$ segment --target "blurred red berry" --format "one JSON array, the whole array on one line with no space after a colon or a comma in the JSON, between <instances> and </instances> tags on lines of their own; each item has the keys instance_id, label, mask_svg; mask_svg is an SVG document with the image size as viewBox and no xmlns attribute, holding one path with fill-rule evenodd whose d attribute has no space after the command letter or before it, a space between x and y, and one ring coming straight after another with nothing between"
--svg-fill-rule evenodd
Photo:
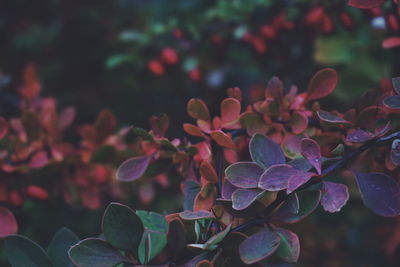
<instances>
[{"instance_id":1,"label":"blurred red berry","mask_svg":"<svg viewBox=\"0 0 400 267\"><path fill-rule=\"evenodd\" d=\"M223 44L223 40L221 36L217 34L213 34L211 38L211 39L213 43L213 44L217 45L221 45Z\"/></svg>"},{"instance_id":2,"label":"blurred red berry","mask_svg":"<svg viewBox=\"0 0 400 267\"><path fill-rule=\"evenodd\" d=\"M329 16L325 15L322 22L322 31L325 33L331 33L333 31L334 27L333 21L332 20Z\"/></svg>"},{"instance_id":3,"label":"blurred red berry","mask_svg":"<svg viewBox=\"0 0 400 267\"><path fill-rule=\"evenodd\" d=\"M353 21L349 14L345 12L342 12L340 15L340 20L342 24L345 28L349 29L353 28Z\"/></svg>"},{"instance_id":4,"label":"blurred red berry","mask_svg":"<svg viewBox=\"0 0 400 267\"><path fill-rule=\"evenodd\" d=\"M267 47L264 41L264 40L259 37L253 37L252 42L251 40L252 44L258 53L263 54L267 51Z\"/></svg>"},{"instance_id":5,"label":"blurred red berry","mask_svg":"<svg viewBox=\"0 0 400 267\"><path fill-rule=\"evenodd\" d=\"M154 74L158 76L162 76L165 72L164 67L160 61L156 60L150 60L148 64L148 67L150 71Z\"/></svg>"},{"instance_id":6,"label":"blurred red berry","mask_svg":"<svg viewBox=\"0 0 400 267\"><path fill-rule=\"evenodd\" d=\"M178 57L174 49L172 48L166 47L168 48L164 48L161 53L161 59L166 63L172 65L176 64L178 61Z\"/></svg>"},{"instance_id":7,"label":"blurred red berry","mask_svg":"<svg viewBox=\"0 0 400 267\"><path fill-rule=\"evenodd\" d=\"M269 25L262 25L260 28L260 32L261 36L267 39L275 39L277 35L277 31L276 30L273 26Z\"/></svg>"},{"instance_id":8,"label":"blurred red berry","mask_svg":"<svg viewBox=\"0 0 400 267\"><path fill-rule=\"evenodd\" d=\"M399 31L400 28L398 19L396 17L394 14L389 14L386 18L387 23L389 27L391 30L396 32Z\"/></svg>"},{"instance_id":9,"label":"blurred red berry","mask_svg":"<svg viewBox=\"0 0 400 267\"><path fill-rule=\"evenodd\" d=\"M247 32L242 36L242 40L248 42L250 42L253 38L252 34L248 32Z\"/></svg>"},{"instance_id":10,"label":"blurred red berry","mask_svg":"<svg viewBox=\"0 0 400 267\"><path fill-rule=\"evenodd\" d=\"M173 30L173 34L176 38L181 39L183 37L183 33L181 29L177 28Z\"/></svg>"},{"instance_id":11,"label":"blurred red berry","mask_svg":"<svg viewBox=\"0 0 400 267\"><path fill-rule=\"evenodd\" d=\"M48 198L48 194L46 190L41 187L34 185L29 185L26 190L26 194L31 197L34 198L41 200L45 200Z\"/></svg>"},{"instance_id":12,"label":"blurred red berry","mask_svg":"<svg viewBox=\"0 0 400 267\"><path fill-rule=\"evenodd\" d=\"M9 203L10 203L15 206L22 206L22 205L24 201L21 195L17 191L13 190L14 191L10 191L8 195L8 199Z\"/></svg>"},{"instance_id":13,"label":"blurred red berry","mask_svg":"<svg viewBox=\"0 0 400 267\"><path fill-rule=\"evenodd\" d=\"M381 8L377 7L373 8L368 10L372 13L372 15L375 17L380 16L382 15L382 11Z\"/></svg>"},{"instance_id":14,"label":"blurred red berry","mask_svg":"<svg viewBox=\"0 0 400 267\"><path fill-rule=\"evenodd\" d=\"M199 69L195 68L190 71L189 72L189 76L193 81L197 82L201 80L201 73Z\"/></svg>"},{"instance_id":15,"label":"blurred red berry","mask_svg":"<svg viewBox=\"0 0 400 267\"><path fill-rule=\"evenodd\" d=\"M316 7L312 9L306 14L304 21L306 25L312 25L320 23L323 19L324 15L324 9L321 7Z\"/></svg>"}]
</instances>

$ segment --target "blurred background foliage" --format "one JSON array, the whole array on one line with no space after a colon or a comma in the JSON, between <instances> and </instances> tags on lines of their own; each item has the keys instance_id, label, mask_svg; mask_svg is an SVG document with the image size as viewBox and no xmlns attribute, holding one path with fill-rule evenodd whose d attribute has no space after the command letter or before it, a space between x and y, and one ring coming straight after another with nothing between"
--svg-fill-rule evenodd
<instances>
[{"instance_id":1,"label":"blurred background foliage","mask_svg":"<svg viewBox=\"0 0 400 267\"><path fill-rule=\"evenodd\" d=\"M15 115L18 111L18 87L24 66L32 62L37 65L45 96L54 96L61 107L73 106L77 108L77 124L92 122L102 108L109 108L116 114L119 126L132 125L148 128L148 118L153 114L167 113L171 121L168 137L183 137L182 123L190 120L186 114L186 102L193 97L201 97L210 105L212 113L217 113L220 101L225 95L227 88L237 86L243 90L245 105L259 99L268 80L273 76L279 76L285 83L285 87L296 84L304 91L312 74L324 67L333 67L338 71L340 79L339 86L332 96L320 103L327 109L344 110L355 105L362 94L372 87L377 87L383 77L399 76L400 70L400 48L383 49L381 44L385 37L396 32L396 28L387 24L387 16L396 12L393 2L389 1L379 10L362 10L349 7L344 0L319 1L309 0L188 0L184 1L164 0L87 0L83 1L49 0L34 1L22 0L1 0L0 8L0 113L6 117ZM388 256L388 249L379 242L393 233L384 229L400 225L399 221L378 218L362 207L360 200L351 202L342 212L337 214L316 213L296 227L303 245L300 261L304 266L388 266L400 259ZM45 245L57 228L66 225L82 237L98 234L101 212L72 208L61 202L36 203L30 200L18 214L21 232ZM157 211L173 210L180 206L178 201L167 194L156 197L151 206ZM170 54L163 59L162 53L167 48L172 49L177 58ZM168 208L164 207L165 199L172 199Z\"/></svg>"}]
</instances>

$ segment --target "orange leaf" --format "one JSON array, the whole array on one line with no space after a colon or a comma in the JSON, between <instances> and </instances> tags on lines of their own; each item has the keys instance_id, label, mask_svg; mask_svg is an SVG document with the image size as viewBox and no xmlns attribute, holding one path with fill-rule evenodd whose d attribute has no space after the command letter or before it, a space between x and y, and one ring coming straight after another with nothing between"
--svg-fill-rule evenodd
<instances>
[{"instance_id":1,"label":"orange leaf","mask_svg":"<svg viewBox=\"0 0 400 267\"><path fill-rule=\"evenodd\" d=\"M233 141L230 136L226 134L220 130L215 131L211 132L211 138L219 145L225 148L233 149L237 148L236 147Z\"/></svg>"}]
</instances>

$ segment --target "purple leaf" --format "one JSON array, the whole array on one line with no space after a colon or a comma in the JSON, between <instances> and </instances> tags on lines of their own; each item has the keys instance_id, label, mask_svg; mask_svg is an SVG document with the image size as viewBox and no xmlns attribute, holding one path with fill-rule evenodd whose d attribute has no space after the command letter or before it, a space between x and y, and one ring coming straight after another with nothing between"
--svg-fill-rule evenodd
<instances>
[{"instance_id":1,"label":"purple leaf","mask_svg":"<svg viewBox=\"0 0 400 267\"><path fill-rule=\"evenodd\" d=\"M255 134L250 141L249 145L250 153L252 160L258 164L258 165L264 169L266 169L271 166L277 164L285 164L285 158L280 146L271 139L263 135L259 134Z\"/></svg>"},{"instance_id":2,"label":"purple leaf","mask_svg":"<svg viewBox=\"0 0 400 267\"><path fill-rule=\"evenodd\" d=\"M285 261L289 263L296 263L298 260L300 253L300 244L299 239L297 235L291 231L284 229L280 228L276 228L275 230L279 236L280 238L280 244L276 252L279 257Z\"/></svg>"},{"instance_id":3,"label":"purple leaf","mask_svg":"<svg viewBox=\"0 0 400 267\"><path fill-rule=\"evenodd\" d=\"M400 77L394 77L396 78L392 78L392 81L393 87L395 91L399 96L400 94Z\"/></svg>"},{"instance_id":4,"label":"purple leaf","mask_svg":"<svg viewBox=\"0 0 400 267\"><path fill-rule=\"evenodd\" d=\"M237 187L231 184L228 180L229 179L224 179L223 184L222 182L222 186L221 195L222 199L231 200L232 195L235 190L238 189Z\"/></svg>"},{"instance_id":5,"label":"purple leaf","mask_svg":"<svg viewBox=\"0 0 400 267\"><path fill-rule=\"evenodd\" d=\"M255 163L251 162L238 162L229 166L225 171L226 176L230 183L237 187L242 188L257 188L260 177L263 173L263 169Z\"/></svg>"},{"instance_id":6,"label":"purple leaf","mask_svg":"<svg viewBox=\"0 0 400 267\"><path fill-rule=\"evenodd\" d=\"M237 189L232 195L232 207L236 210L242 210L248 207L261 196L266 191L259 189Z\"/></svg>"},{"instance_id":7,"label":"purple leaf","mask_svg":"<svg viewBox=\"0 0 400 267\"><path fill-rule=\"evenodd\" d=\"M287 163L292 166L296 169L304 171L309 171L313 166L309 163L307 159L303 158L297 158L292 160L291 161Z\"/></svg>"},{"instance_id":8,"label":"purple leaf","mask_svg":"<svg viewBox=\"0 0 400 267\"><path fill-rule=\"evenodd\" d=\"M278 234L272 231L267 228L263 228L263 229L244 240L239 246L239 254L242 261L246 264L252 264L260 261L266 258L272 254L279 247L280 239Z\"/></svg>"},{"instance_id":9,"label":"purple leaf","mask_svg":"<svg viewBox=\"0 0 400 267\"><path fill-rule=\"evenodd\" d=\"M374 212L379 215L386 217L391 217L400 215L400 186L393 178L382 173L361 173L353 170L354 175L355 175L359 191L360 191L364 204Z\"/></svg>"},{"instance_id":10,"label":"purple leaf","mask_svg":"<svg viewBox=\"0 0 400 267\"><path fill-rule=\"evenodd\" d=\"M345 120L330 113L322 110L317 111L317 114L320 119L320 120L331 123L342 123L351 124L351 123Z\"/></svg>"},{"instance_id":11,"label":"purple leaf","mask_svg":"<svg viewBox=\"0 0 400 267\"><path fill-rule=\"evenodd\" d=\"M196 211L184 211L179 213L179 215L182 219L187 220L195 220L209 218L214 218L214 216L212 212L204 210L200 210Z\"/></svg>"},{"instance_id":12,"label":"purple leaf","mask_svg":"<svg viewBox=\"0 0 400 267\"><path fill-rule=\"evenodd\" d=\"M291 224L295 223L301 220L307 216L311 213L317 208L320 201L321 196L321 192L318 190L306 190L300 191L289 195L288 199L280 206L276 212L272 215L271 220L275 222L281 222ZM297 204L299 208L296 209Z\"/></svg>"},{"instance_id":13,"label":"purple leaf","mask_svg":"<svg viewBox=\"0 0 400 267\"><path fill-rule=\"evenodd\" d=\"M288 181L287 190L287 194L289 194L291 193L304 184L309 181L311 177L315 175L314 173L298 171L298 173L290 178Z\"/></svg>"},{"instance_id":14,"label":"purple leaf","mask_svg":"<svg viewBox=\"0 0 400 267\"><path fill-rule=\"evenodd\" d=\"M383 100L383 104L388 107L394 109L399 109L400 107L400 95L396 95L387 97Z\"/></svg>"},{"instance_id":15,"label":"purple leaf","mask_svg":"<svg viewBox=\"0 0 400 267\"><path fill-rule=\"evenodd\" d=\"M125 181L131 181L135 180L139 178L143 175L147 168L150 162L151 157L149 156L144 156L140 157L135 157L127 160L122 163L117 170L116 175L118 180Z\"/></svg>"},{"instance_id":16,"label":"purple leaf","mask_svg":"<svg viewBox=\"0 0 400 267\"><path fill-rule=\"evenodd\" d=\"M346 140L352 142L365 142L370 140L374 138L375 137L372 133L362 130L355 130L347 135Z\"/></svg>"},{"instance_id":17,"label":"purple leaf","mask_svg":"<svg viewBox=\"0 0 400 267\"><path fill-rule=\"evenodd\" d=\"M317 171L317 172L320 176L321 173L321 167L322 161L321 157L320 146L313 140L308 138L304 138L301 143L301 152L304 158L306 158L310 163Z\"/></svg>"},{"instance_id":18,"label":"purple leaf","mask_svg":"<svg viewBox=\"0 0 400 267\"><path fill-rule=\"evenodd\" d=\"M400 165L400 139L396 139L392 141L391 152L390 154L391 160L395 166L396 166Z\"/></svg>"},{"instance_id":19,"label":"purple leaf","mask_svg":"<svg viewBox=\"0 0 400 267\"><path fill-rule=\"evenodd\" d=\"M349 198L349 192L347 186L342 184L327 182L324 181L323 184L321 203L325 211L331 212L331 213L340 211L343 206L345 205Z\"/></svg>"},{"instance_id":20,"label":"purple leaf","mask_svg":"<svg viewBox=\"0 0 400 267\"><path fill-rule=\"evenodd\" d=\"M307 173L294 168L290 165L284 164L279 164L269 167L263 174L260 179L259 185L258 186L263 189L271 191L279 191L288 188L288 181L292 178L296 176L308 176L312 177Z\"/></svg>"}]
</instances>

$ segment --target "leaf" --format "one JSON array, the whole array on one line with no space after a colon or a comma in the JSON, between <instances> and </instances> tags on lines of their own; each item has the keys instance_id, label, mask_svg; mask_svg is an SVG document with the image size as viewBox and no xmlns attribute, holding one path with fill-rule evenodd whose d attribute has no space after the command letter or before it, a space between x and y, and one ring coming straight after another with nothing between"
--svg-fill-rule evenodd
<instances>
[{"instance_id":1,"label":"leaf","mask_svg":"<svg viewBox=\"0 0 400 267\"><path fill-rule=\"evenodd\" d=\"M400 109L400 95L393 95L395 96L390 96L383 99L383 104L388 107L394 109Z\"/></svg>"},{"instance_id":2,"label":"leaf","mask_svg":"<svg viewBox=\"0 0 400 267\"><path fill-rule=\"evenodd\" d=\"M88 238L81 241L77 244L72 247L68 252L69 255L74 264L78 265L80 267L112 267L120 263L124 262L129 263L130 261L124 256L115 248L105 241L95 238Z\"/></svg>"},{"instance_id":3,"label":"leaf","mask_svg":"<svg viewBox=\"0 0 400 267\"><path fill-rule=\"evenodd\" d=\"M399 166L400 164L400 139L396 139L392 141L390 156L391 160L395 166Z\"/></svg>"},{"instance_id":4,"label":"leaf","mask_svg":"<svg viewBox=\"0 0 400 267\"><path fill-rule=\"evenodd\" d=\"M244 188L257 188L260 178L263 173L263 169L255 163L251 162L238 162L231 165L225 170L226 178L231 184L237 187Z\"/></svg>"},{"instance_id":5,"label":"leaf","mask_svg":"<svg viewBox=\"0 0 400 267\"><path fill-rule=\"evenodd\" d=\"M194 206L194 201L196 197L200 191L201 188L199 184L198 183L194 181L188 180L189 181L184 181L182 184L182 190L184 195L184 199L183 206L184 210L188 210L192 211Z\"/></svg>"},{"instance_id":6,"label":"leaf","mask_svg":"<svg viewBox=\"0 0 400 267\"><path fill-rule=\"evenodd\" d=\"M308 101L322 98L330 94L336 87L338 80L338 76L335 70L330 68L326 68L317 72L312 78L308 86L307 92L307 96L306 101Z\"/></svg>"},{"instance_id":7,"label":"leaf","mask_svg":"<svg viewBox=\"0 0 400 267\"><path fill-rule=\"evenodd\" d=\"M297 222L301 220L307 216L311 213L317 208L320 201L321 196L321 192L318 190L304 190L291 194L288 198L279 208L272 216L271 220L276 222L280 222L292 224ZM298 204L298 209L296 208Z\"/></svg>"},{"instance_id":8,"label":"leaf","mask_svg":"<svg viewBox=\"0 0 400 267\"><path fill-rule=\"evenodd\" d=\"M317 113L320 120L331 123L349 124L351 124L351 123L345 120L330 113L322 110L317 111Z\"/></svg>"},{"instance_id":9,"label":"leaf","mask_svg":"<svg viewBox=\"0 0 400 267\"><path fill-rule=\"evenodd\" d=\"M73 267L75 266L70 259L68 255L68 251L72 246L76 244L80 241L78 237L70 230L66 228L61 228L53 237L47 249L47 253L54 267Z\"/></svg>"},{"instance_id":10,"label":"leaf","mask_svg":"<svg viewBox=\"0 0 400 267\"><path fill-rule=\"evenodd\" d=\"M371 140L376 137L371 133L363 130L357 130L353 131L347 135L346 140L352 142L365 142Z\"/></svg>"},{"instance_id":11,"label":"leaf","mask_svg":"<svg viewBox=\"0 0 400 267\"><path fill-rule=\"evenodd\" d=\"M154 258L163 250L167 243L168 224L165 219L162 215L154 212L150 212L139 210L136 213L142 221L145 228L142 239L139 246L138 252L138 256L139 260L142 264L146 264Z\"/></svg>"},{"instance_id":12,"label":"leaf","mask_svg":"<svg viewBox=\"0 0 400 267\"><path fill-rule=\"evenodd\" d=\"M323 188L322 193L321 204L323 207L325 211L331 212L331 213L340 211L343 206L345 205L349 198L349 192L347 186L342 184L335 183L323 181Z\"/></svg>"},{"instance_id":13,"label":"leaf","mask_svg":"<svg viewBox=\"0 0 400 267\"><path fill-rule=\"evenodd\" d=\"M108 242L113 246L117 248L130 251L136 253L139 244L142 237L143 231L143 226L142 222L135 212L127 206L117 203L110 203L104 213L102 221L102 230L105 237Z\"/></svg>"},{"instance_id":14,"label":"leaf","mask_svg":"<svg viewBox=\"0 0 400 267\"><path fill-rule=\"evenodd\" d=\"M216 234L210 238L205 242L206 248L207 249L218 244L224 240L224 239L229 233L232 228L232 224L229 224L224 230Z\"/></svg>"},{"instance_id":15,"label":"leaf","mask_svg":"<svg viewBox=\"0 0 400 267\"><path fill-rule=\"evenodd\" d=\"M298 260L300 253L300 244L298 236L294 233L293 232L286 229L278 228L275 229L280 238L280 244L277 250L277 254L280 258L289 263L296 263Z\"/></svg>"},{"instance_id":16,"label":"leaf","mask_svg":"<svg viewBox=\"0 0 400 267\"><path fill-rule=\"evenodd\" d=\"M388 37L390 38L386 38L382 43L382 47L386 49L389 49L400 46L400 37Z\"/></svg>"},{"instance_id":17,"label":"leaf","mask_svg":"<svg viewBox=\"0 0 400 267\"><path fill-rule=\"evenodd\" d=\"M219 145L222 147L231 149L235 149L236 148L235 144L230 136L226 134L220 130L216 130L218 131L212 131L210 135L213 140Z\"/></svg>"},{"instance_id":18,"label":"leaf","mask_svg":"<svg viewBox=\"0 0 400 267\"><path fill-rule=\"evenodd\" d=\"M97 136L96 140L98 143L102 143L109 135L113 134L116 128L116 118L112 111L107 109L103 109L99 114L95 122L95 128Z\"/></svg>"},{"instance_id":19,"label":"leaf","mask_svg":"<svg viewBox=\"0 0 400 267\"><path fill-rule=\"evenodd\" d=\"M239 249L239 254L242 261L246 264L252 264L260 261L266 258L276 251L279 246L280 242L280 238L279 238L278 234L272 231L267 228L263 228L263 229L252 235L246 239L240 244Z\"/></svg>"},{"instance_id":20,"label":"leaf","mask_svg":"<svg viewBox=\"0 0 400 267\"><path fill-rule=\"evenodd\" d=\"M169 227L167 235L167 242L170 249L173 253L175 255L182 251L186 246L187 241L186 232L184 225L181 221L180 219L174 219L169 223Z\"/></svg>"},{"instance_id":21,"label":"leaf","mask_svg":"<svg viewBox=\"0 0 400 267\"><path fill-rule=\"evenodd\" d=\"M231 197L234 191L238 188L230 183L227 178L225 178L222 184L221 197L226 200L231 200Z\"/></svg>"},{"instance_id":22,"label":"leaf","mask_svg":"<svg viewBox=\"0 0 400 267\"><path fill-rule=\"evenodd\" d=\"M285 158L280 146L271 139L263 135L259 134L255 134L251 139L249 145L250 153L252 160L258 164L258 165L264 169L266 169L273 165L278 164L285 164Z\"/></svg>"},{"instance_id":23,"label":"leaf","mask_svg":"<svg viewBox=\"0 0 400 267\"><path fill-rule=\"evenodd\" d=\"M321 175L321 171L322 159L320 150L320 146L314 140L307 138L303 138L301 144L301 153L310 163L316 170L319 175Z\"/></svg>"},{"instance_id":24,"label":"leaf","mask_svg":"<svg viewBox=\"0 0 400 267\"><path fill-rule=\"evenodd\" d=\"M206 161L202 161L202 162L200 166L200 173L203 178L212 183L217 183L218 181L218 177L216 172L214 168L210 163Z\"/></svg>"},{"instance_id":25,"label":"leaf","mask_svg":"<svg viewBox=\"0 0 400 267\"><path fill-rule=\"evenodd\" d=\"M289 180L297 176L302 177L306 176L309 179L313 174L312 173L308 173L298 170L294 168L290 165L284 164L278 164L272 166L265 171L262 175L259 182L258 186L263 189L270 191L279 191L287 188ZM307 178L303 178L303 180L307 179Z\"/></svg>"},{"instance_id":26,"label":"leaf","mask_svg":"<svg viewBox=\"0 0 400 267\"><path fill-rule=\"evenodd\" d=\"M15 217L12 212L8 209L0 206L0 238L3 238L9 235L12 235L17 233L18 229L18 225Z\"/></svg>"},{"instance_id":27,"label":"leaf","mask_svg":"<svg viewBox=\"0 0 400 267\"><path fill-rule=\"evenodd\" d=\"M225 98L221 103L221 118L222 124L226 124L237 120L239 117L241 109L241 105L239 101L237 99L233 98ZM229 126L229 124L224 126L225 127Z\"/></svg>"},{"instance_id":28,"label":"leaf","mask_svg":"<svg viewBox=\"0 0 400 267\"><path fill-rule=\"evenodd\" d=\"M392 81L393 87L395 91L399 96L400 94L400 77L396 77L392 78Z\"/></svg>"},{"instance_id":29,"label":"leaf","mask_svg":"<svg viewBox=\"0 0 400 267\"><path fill-rule=\"evenodd\" d=\"M309 171L313 166L309 163L307 159L303 158L296 158L288 162L288 165L290 165L294 167L296 169L304 171Z\"/></svg>"},{"instance_id":30,"label":"leaf","mask_svg":"<svg viewBox=\"0 0 400 267\"><path fill-rule=\"evenodd\" d=\"M265 134L267 131L269 127L265 124L264 120L259 115L254 112L245 112L240 115L239 120L240 123L242 127L246 128L248 134L252 136L253 135L257 133L260 134Z\"/></svg>"},{"instance_id":31,"label":"leaf","mask_svg":"<svg viewBox=\"0 0 400 267\"><path fill-rule=\"evenodd\" d=\"M287 188L287 194L289 194L293 192L301 186L310 180L310 178L314 176L315 175L314 173L306 172L299 171L296 175L292 176L288 181Z\"/></svg>"},{"instance_id":32,"label":"leaf","mask_svg":"<svg viewBox=\"0 0 400 267\"><path fill-rule=\"evenodd\" d=\"M387 217L391 217L400 215L400 186L393 178L382 173L368 173L368 174L355 171L352 171L356 178L358 188L361 194L362 199L364 204L375 213L381 216Z\"/></svg>"},{"instance_id":33,"label":"leaf","mask_svg":"<svg viewBox=\"0 0 400 267\"><path fill-rule=\"evenodd\" d=\"M0 117L0 139L4 138L7 135L8 131L8 122L2 117Z\"/></svg>"},{"instance_id":34,"label":"leaf","mask_svg":"<svg viewBox=\"0 0 400 267\"><path fill-rule=\"evenodd\" d=\"M183 123L183 128L186 133L190 135L199 137L203 137L205 136L200 128L191 124L185 123L184 125Z\"/></svg>"},{"instance_id":35,"label":"leaf","mask_svg":"<svg viewBox=\"0 0 400 267\"><path fill-rule=\"evenodd\" d=\"M348 3L348 5L353 7L360 8L368 8L366 9L378 7L386 1L384 0L349 0Z\"/></svg>"},{"instance_id":36,"label":"leaf","mask_svg":"<svg viewBox=\"0 0 400 267\"><path fill-rule=\"evenodd\" d=\"M52 265L44 250L37 244L29 239L23 236L17 235L10 235L5 238L5 252L12 267L20 267L24 266L35 267L52 267Z\"/></svg>"},{"instance_id":37,"label":"leaf","mask_svg":"<svg viewBox=\"0 0 400 267\"><path fill-rule=\"evenodd\" d=\"M212 207L214 203L217 196L217 191L215 185L211 183L207 183L202 187L200 191L197 195L194 201L194 210L210 210Z\"/></svg>"},{"instance_id":38,"label":"leaf","mask_svg":"<svg viewBox=\"0 0 400 267\"><path fill-rule=\"evenodd\" d=\"M199 99L194 98L190 99L187 105L187 111L189 115L190 116L195 119L207 121L211 120L210 119L210 115L207 107L205 103L200 99Z\"/></svg>"},{"instance_id":39,"label":"leaf","mask_svg":"<svg viewBox=\"0 0 400 267\"><path fill-rule=\"evenodd\" d=\"M242 210L248 207L255 201L262 196L262 195L265 191L258 189L236 189L232 195L232 207L236 210Z\"/></svg>"},{"instance_id":40,"label":"leaf","mask_svg":"<svg viewBox=\"0 0 400 267\"><path fill-rule=\"evenodd\" d=\"M149 156L142 156L140 157L135 157L127 160L122 163L119 167L116 172L116 176L118 180L125 181L131 181L135 180L139 178L144 174L146 170L149 165L151 157Z\"/></svg>"},{"instance_id":41,"label":"leaf","mask_svg":"<svg viewBox=\"0 0 400 267\"><path fill-rule=\"evenodd\" d=\"M31 111L24 111L21 117L22 122L23 126L27 134L28 140L33 141L38 139L42 133L42 129L43 130L41 121L38 115L35 113Z\"/></svg>"},{"instance_id":42,"label":"leaf","mask_svg":"<svg viewBox=\"0 0 400 267\"><path fill-rule=\"evenodd\" d=\"M214 218L214 216L212 212L204 210L200 210L196 211L184 211L180 213L179 214L180 217L185 220L194 220L210 218Z\"/></svg>"},{"instance_id":43,"label":"leaf","mask_svg":"<svg viewBox=\"0 0 400 267\"><path fill-rule=\"evenodd\" d=\"M214 267L214 264L211 262L207 260L203 260L199 262L196 264L196 267Z\"/></svg>"},{"instance_id":44,"label":"leaf","mask_svg":"<svg viewBox=\"0 0 400 267\"><path fill-rule=\"evenodd\" d=\"M292 129L292 132L295 134L299 134L306 130L308 125L308 118L302 113L295 111L293 114L289 123Z\"/></svg>"},{"instance_id":45,"label":"leaf","mask_svg":"<svg viewBox=\"0 0 400 267\"><path fill-rule=\"evenodd\" d=\"M284 90L282 81L277 77L272 77L269 81L267 85L267 87L265 91L265 97L267 98L271 97L275 100L279 100L278 101L283 97L283 94Z\"/></svg>"}]
</instances>

